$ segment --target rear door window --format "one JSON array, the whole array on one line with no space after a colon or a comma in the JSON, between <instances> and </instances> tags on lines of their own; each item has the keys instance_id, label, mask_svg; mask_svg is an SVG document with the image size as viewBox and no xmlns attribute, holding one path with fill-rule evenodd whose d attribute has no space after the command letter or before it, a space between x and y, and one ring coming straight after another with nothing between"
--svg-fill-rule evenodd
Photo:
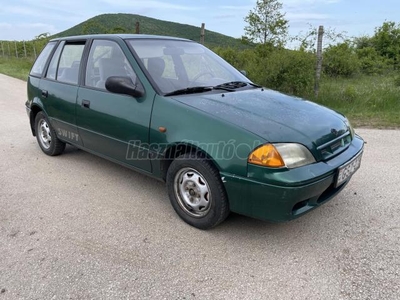
<instances>
[{"instance_id":1,"label":"rear door window","mask_svg":"<svg viewBox=\"0 0 400 300\"><path fill-rule=\"evenodd\" d=\"M84 43L74 43L72 44L66 44L63 49L58 65L57 74L57 81L73 84L78 84L80 64L82 57L85 45Z\"/></svg>"},{"instance_id":2,"label":"rear door window","mask_svg":"<svg viewBox=\"0 0 400 300\"><path fill-rule=\"evenodd\" d=\"M56 42L49 42L42 51L36 60L31 70L30 75L35 76L41 77L44 71L46 64L46 63L49 58L50 54L51 54L53 49L56 44Z\"/></svg>"}]
</instances>

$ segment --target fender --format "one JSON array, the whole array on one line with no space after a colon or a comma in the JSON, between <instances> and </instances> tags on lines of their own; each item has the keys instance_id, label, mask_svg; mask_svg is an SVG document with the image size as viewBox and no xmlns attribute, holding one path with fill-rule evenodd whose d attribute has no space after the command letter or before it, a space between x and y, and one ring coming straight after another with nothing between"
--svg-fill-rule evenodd
<instances>
[{"instance_id":1,"label":"fender","mask_svg":"<svg viewBox=\"0 0 400 300\"><path fill-rule=\"evenodd\" d=\"M48 118L48 115L45 109L41 99L39 97L35 97L32 102L28 101L26 103L26 107L28 111L29 109L29 117L31 129L33 136L36 136L34 125L35 121L36 114L40 111L43 111Z\"/></svg>"}]
</instances>

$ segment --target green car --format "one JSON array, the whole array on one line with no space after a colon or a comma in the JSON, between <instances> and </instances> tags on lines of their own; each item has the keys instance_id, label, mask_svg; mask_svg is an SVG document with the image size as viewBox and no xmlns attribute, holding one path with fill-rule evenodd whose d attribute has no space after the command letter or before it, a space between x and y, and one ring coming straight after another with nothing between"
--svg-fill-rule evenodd
<instances>
[{"instance_id":1,"label":"green car","mask_svg":"<svg viewBox=\"0 0 400 300\"><path fill-rule=\"evenodd\" d=\"M292 220L329 201L343 189L360 166L364 142L354 131L345 117L325 107L258 86L218 56L198 43L183 39L159 36L135 35L92 35L55 39L50 41L37 59L29 75L26 108L32 132L44 154L54 156L62 154L66 143L166 182L170 201L177 214L187 223L201 229L208 229L220 223L232 212L264 220L276 222Z\"/></svg>"}]
</instances>

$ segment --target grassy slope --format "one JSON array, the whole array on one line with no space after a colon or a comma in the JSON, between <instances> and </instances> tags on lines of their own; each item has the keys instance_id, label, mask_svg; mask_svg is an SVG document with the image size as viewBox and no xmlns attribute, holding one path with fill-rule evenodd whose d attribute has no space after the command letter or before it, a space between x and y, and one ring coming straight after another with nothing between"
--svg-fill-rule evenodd
<instances>
[{"instance_id":1,"label":"grassy slope","mask_svg":"<svg viewBox=\"0 0 400 300\"><path fill-rule=\"evenodd\" d=\"M400 87L395 85L395 80L397 73L383 75L369 76L365 75L348 79L340 78L336 79L330 78L326 78L322 80L319 98L317 102L321 104L332 108L348 116L354 125L358 126L379 127L400 127Z\"/></svg>"},{"instance_id":2,"label":"grassy slope","mask_svg":"<svg viewBox=\"0 0 400 300\"><path fill-rule=\"evenodd\" d=\"M4 58L0 57L0 73L2 73L16 78L21 79L26 81L28 77L29 72L33 64L34 60L30 58L18 58L20 59L14 58Z\"/></svg>"},{"instance_id":3,"label":"grassy slope","mask_svg":"<svg viewBox=\"0 0 400 300\"><path fill-rule=\"evenodd\" d=\"M145 34L163 35L172 36L190 39L198 42L200 38L200 28L194 26L172 22L155 19L133 14L103 14L90 19L54 36L57 37L61 37L75 35L81 35L87 33L103 33L112 31L115 28L124 28L126 33L135 33L135 26L136 22L140 22L140 33ZM243 45L240 40L215 32L206 30L205 41L207 47L228 46L239 48L247 48L248 46Z\"/></svg>"}]
</instances>

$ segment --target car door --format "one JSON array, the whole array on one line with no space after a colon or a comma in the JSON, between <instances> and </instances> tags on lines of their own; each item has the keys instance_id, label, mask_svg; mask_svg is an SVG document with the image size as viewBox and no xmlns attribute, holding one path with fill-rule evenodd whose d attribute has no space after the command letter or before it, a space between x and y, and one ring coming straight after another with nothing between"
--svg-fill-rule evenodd
<instances>
[{"instance_id":1,"label":"car door","mask_svg":"<svg viewBox=\"0 0 400 300\"><path fill-rule=\"evenodd\" d=\"M73 144L82 145L82 142L79 136L76 124L76 118L75 109L77 96L80 67L80 63L82 59L85 45L85 41L66 42L62 41L58 45L56 50L53 55L46 73L40 84L42 102L44 103L45 110L60 139L69 142Z\"/></svg>"},{"instance_id":2,"label":"car door","mask_svg":"<svg viewBox=\"0 0 400 300\"><path fill-rule=\"evenodd\" d=\"M79 88L76 109L78 131L83 140L85 148L104 157L151 173L151 163L148 156L149 125L154 94L146 93L142 98L135 98L131 96L111 93L105 89L105 82L109 76L129 76L135 84L141 85L136 72L132 67L133 57L124 43L120 44L113 40L99 39L94 39L88 55L83 85ZM136 63L134 67L139 70Z\"/></svg>"}]
</instances>

